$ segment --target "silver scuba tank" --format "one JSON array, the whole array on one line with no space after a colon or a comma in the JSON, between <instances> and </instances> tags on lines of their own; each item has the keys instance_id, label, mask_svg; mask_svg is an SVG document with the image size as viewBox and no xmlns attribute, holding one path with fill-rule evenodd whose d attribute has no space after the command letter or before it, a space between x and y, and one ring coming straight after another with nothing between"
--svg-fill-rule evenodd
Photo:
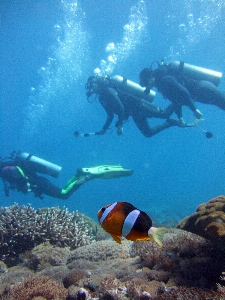
<instances>
[{"instance_id":1,"label":"silver scuba tank","mask_svg":"<svg viewBox=\"0 0 225 300\"><path fill-rule=\"evenodd\" d=\"M138 84L119 75L116 75L110 78L111 85L118 91L122 93L138 99L142 98L152 102L155 96L156 92L152 90L151 89L148 93L144 92L147 90L144 88L143 88Z\"/></svg>"},{"instance_id":2,"label":"silver scuba tank","mask_svg":"<svg viewBox=\"0 0 225 300\"><path fill-rule=\"evenodd\" d=\"M185 63L181 61L174 61L170 63L169 63L168 67L169 69L173 69L181 72L191 78L197 80L204 80L208 81L212 83L216 86L218 86L223 73L200 67Z\"/></svg>"},{"instance_id":3,"label":"silver scuba tank","mask_svg":"<svg viewBox=\"0 0 225 300\"><path fill-rule=\"evenodd\" d=\"M34 171L40 173L41 173L52 176L53 177L58 177L59 174L62 168L62 167L50 162L38 157L25 152L22 152L16 156L16 160L24 164L29 168L29 167Z\"/></svg>"}]
</instances>

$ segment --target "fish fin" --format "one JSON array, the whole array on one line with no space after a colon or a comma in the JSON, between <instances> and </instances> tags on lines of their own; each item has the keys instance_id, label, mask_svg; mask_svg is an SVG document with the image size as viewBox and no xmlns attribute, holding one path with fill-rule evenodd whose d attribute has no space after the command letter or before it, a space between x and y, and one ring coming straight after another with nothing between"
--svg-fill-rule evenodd
<instances>
[{"instance_id":1,"label":"fish fin","mask_svg":"<svg viewBox=\"0 0 225 300\"><path fill-rule=\"evenodd\" d=\"M148 232L149 237L151 237L161 248L162 246L162 241L165 234L168 231L167 228L163 227L159 228L153 227L151 227Z\"/></svg>"},{"instance_id":2,"label":"fish fin","mask_svg":"<svg viewBox=\"0 0 225 300\"><path fill-rule=\"evenodd\" d=\"M111 233L112 238L118 243L121 244L121 238L119 236L112 234Z\"/></svg>"}]
</instances>

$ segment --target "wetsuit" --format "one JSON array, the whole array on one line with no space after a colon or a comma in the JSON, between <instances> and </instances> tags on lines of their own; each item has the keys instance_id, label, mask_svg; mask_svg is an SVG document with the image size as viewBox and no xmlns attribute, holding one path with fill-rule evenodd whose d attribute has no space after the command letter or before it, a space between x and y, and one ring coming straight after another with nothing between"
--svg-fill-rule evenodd
<instances>
[{"instance_id":1,"label":"wetsuit","mask_svg":"<svg viewBox=\"0 0 225 300\"><path fill-rule=\"evenodd\" d=\"M124 107L119 97L117 92L114 88L108 87L104 87L99 90L99 101L105 110L107 114L107 118L102 130L106 131L109 127L112 122L113 119L115 114L118 116L117 127L120 126L122 127L123 122L124 118Z\"/></svg>"},{"instance_id":2,"label":"wetsuit","mask_svg":"<svg viewBox=\"0 0 225 300\"><path fill-rule=\"evenodd\" d=\"M163 96L164 98L168 99L172 102L174 106L174 110L177 115L179 119L182 118L182 107L183 105L187 106L195 113L197 109L194 102L191 98L191 95L187 88L183 85L183 78L179 75L182 75L180 73L173 70L169 71L166 67L162 67L153 71L154 83L154 85L157 89Z\"/></svg>"},{"instance_id":3,"label":"wetsuit","mask_svg":"<svg viewBox=\"0 0 225 300\"><path fill-rule=\"evenodd\" d=\"M174 105L174 109L178 117L181 118L182 116L182 106L185 105L189 107L194 113L197 118L201 118L201 114L196 109L194 101L203 103L208 104L215 105L221 109L225 110L225 94L218 90L216 86L209 81L201 80L196 80L192 79L184 74L178 70L173 69L166 66L161 66L153 71L147 68L143 69L140 74L140 85L143 87L148 87L148 80L150 80L150 85L151 87L155 86L160 93L166 98L170 100Z\"/></svg>"},{"instance_id":4,"label":"wetsuit","mask_svg":"<svg viewBox=\"0 0 225 300\"><path fill-rule=\"evenodd\" d=\"M88 175L78 179L75 175L68 181L65 187L61 189L52 183L46 178L42 176L38 176L36 173L31 170L26 170L26 167L20 166L15 162L8 161L10 162L5 162L1 165L0 176L3 180L5 188L6 196L9 191L9 189L21 191L25 194L29 192L33 192L36 196L42 198L42 194L45 194L55 198L68 199L82 184L93 178ZM6 186L8 182L9 186Z\"/></svg>"},{"instance_id":5,"label":"wetsuit","mask_svg":"<svg viewBox=\"0 0 225 300\"><path fill-rule=\"evenodd\" d=\"M220 108L220 109L225 110L225 93L222 92L218 90L216 86L212 83L208 81L202 80L199 81L185 78L184 83L186 87L189 91L191 95L196 102L199 102L207 104L215 105Z\"/></svg>"},{"instance_id":6,"label":"wetsuit","mask_svg":"<svg viewBox=\"0 0 225 300\"><path fill-rule=\"evenodd\" d=\"M145 137L150 137L158 133L163 130L172 126L179 126L179 121L169 119L170 115L174 112L174 105L169 105L165 110L153 105L148 101L144 99L136 98L119 93L113 88L109 86L104 85L100 83L96 92L99 96L99 101L105 110L107 114L107 118L105 122L101 131L95 134L104 134L109 127L113 120L115 114L119 117L115 125L117 129L123 125L123 121L125 121L131 116L138 128ZM167 122L153 127L150 127L147 119L152 117L164 119L167 119Z\"/></svg>"},{"instance_id":7,"label":"wetsuit","mask_svg":"<svg viewBox=\"0 0 225 300\"><path fill-rule=\"evenodd\" d=\"M132 170L123 168L120 164L106 165L100 165L88 168L81 168L77 169L77 173L71 177L71 178L62 189L53 184L46 178L42 176L38 176L34 170L31 165L26 165L26 161L20 164L16 161L9 161L5 162L1 162L0 171L0 176L3 180L5 191L7 197L10 189L21 191L25 194L29 192L33 192L37 197L43 198L41 194L45 194L55 198L67 199L82 185L88 181L96 178L107 179L114 178L118 178L126 176L129 176L133 174Z\"/></svg>"},{"instance_id":8,"label":"wetsuit","mask_svg":"<svg viewBox=\"0 0 225 300\"><path fill-rule=\"evenodd\" d=\"M122 95L124 94L119 94L121 100L124 106L124 112L125 110L124 116L126 120L130 116L131 116L136 125L143 135L147 137L150 137L171 126L176 124L175 120L170 120L169 118L174 110L173 105L170 105L165 109L160 108L152 104L148 101L144 99L137 99L130 96ZM168 121L150 128L148 121L148 118L153 118L168 119Z\"/></svg>"}]
</instances>

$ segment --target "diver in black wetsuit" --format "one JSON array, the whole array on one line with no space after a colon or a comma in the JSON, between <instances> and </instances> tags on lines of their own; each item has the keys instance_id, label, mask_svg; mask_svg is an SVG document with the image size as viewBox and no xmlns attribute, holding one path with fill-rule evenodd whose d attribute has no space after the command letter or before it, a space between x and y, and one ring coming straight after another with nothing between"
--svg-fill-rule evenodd
<instances>
[{"instance_id":1,"label":"diver in black wetsuit","mask_svg":"<svg viewBox=\"0 0 225 300\"><path fill-rule=\"evenodd\" d=\"M140 81L140 85L147 88L147 90L153 88L151 87L156 87L159 92L166 98L170 100L174 105L175 112L178 117L182 122L182 106L184 105L189 107L197 118L200 119L202 116L201 112L196 108L194 101L209 104L215 105L221 109L225 110L225 94L219 91L215 85L211 82L207 80L202 80L199 75L199 79L194 79L189 76L182 71L182 62L180 64L181 70L172 68L168 65L163 63L163 64L156 62L158 66L156 69L152 70L152 68L145 68L141 71L139 75Z\"/></svg>"},{"instance_id":2,"label":"diver in black wetsuit","mask_svg":"<svg viewBox=\"0 0 225 300\"><path fill-rule=\"evenodd\" d=\"M86 84L87 93L86 94L88 98L93 94L97 94L99 98L99 101L105 110L107 114L107 118L101 130L95 134L99 135L103 135L109 127L113 120L115 114L119 117L115 125L117 128L117 134L120 135L123 133L123 122L127 120L131 116L137 126L144 136L150 137L172 126L178 126L182 125L177 120L169 119L174 110L173 105L169 105L166 109L162 109L152 104L148 101L144 99L137 98L120 93L118 93L116 89L112 87L110 82L110 78L106 77L96 76L90 76ZM150 127L147 119L152 117L166 119L165 123L151 127ZM182 124L183 127L186 124Z\"/></svg>"},{"instance_id":3,"label":"diver in black wetsuit","mask_svg":"<svg viewBox=\"0 0 225 300\"><path fill-rule=\"evenodd\" d=\"M42 193L55 198L67 199L82 185L86 182L93 179L98 178L106 179L127 176L132 175L133 171L128 169L124 169L121 165L104 165L88 168L82 168L78 169L76 175L72 176L63 189L58 187L52 183L46 178L42 176L35 174L41 169L48 168L48 162L36 157L35 156L36 162L32 161L32 157L24 160L19 158L21 158L20 154L13 152L13 155L8 158L1 160L0 169L0 177L2 178L4 186L6 196L9 196L9 190L17 190L22 192L25 194L29 192L33 192L37 197L43 198ZM46 165L43 164L43 161L46 162Z\"/></svg>"}]
</instances>

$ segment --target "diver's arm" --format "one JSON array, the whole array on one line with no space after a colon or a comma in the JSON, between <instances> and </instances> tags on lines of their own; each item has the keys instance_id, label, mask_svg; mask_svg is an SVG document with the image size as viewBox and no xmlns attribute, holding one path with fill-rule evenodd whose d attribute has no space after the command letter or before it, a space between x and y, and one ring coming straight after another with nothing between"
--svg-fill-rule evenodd
<instances>
[{"instance_id":1,"label":"diver's arm","mask_svg":"<svg viewBox=\"0 0 225 300\"><path fill-rule=\"evenodd\" d=\"M102 128L99 132L96 132L97 135L101 135L105 134L106 130L108 129L111 124L114 117L114 115L113 111L111 107L110 99L108 99L107 94L104 93L102 96L100 93L99 97L99 101L100 103L104 109L107 115L107 118Z\"/></svg>"},{"instance_id":2,"label":"diver's arm","mask_svg":"<svg viewBox=\"0 0 225 300\"><path fill-rule=\"evenodd\" d=\"M118 120L116 124L117 129L118 127L122 127L124 118L124 107L120 100L118 96L117 95L118 101L117 100L118 106Z\"/></svg>"},{"instance_id":3,"label":"diver's arm","mask_svg":"<svg viewBox=\"0 0 225 300\"><path fill-rule=\"evenodd\" d=\"M107 116L107 118L105 123L102 129L104 132L108 129L111 124L114 117L114 114L112 113L108 113Z\"/></svg>"},{"instance_id":4,"label":"diver's arm","mask_svg":"<svg viewBox=\"0 0 225 300\"><path fill-rule=\"evenodd\" d=\"M117 135L122 135L123 133L123 122L125 117L124 116L124 106L116 90L112 88L109 88L108 91L110 94L113 102L114 112L118 117L118 119L115 125L117 128Z\"/></svg>"}]
</instances>

